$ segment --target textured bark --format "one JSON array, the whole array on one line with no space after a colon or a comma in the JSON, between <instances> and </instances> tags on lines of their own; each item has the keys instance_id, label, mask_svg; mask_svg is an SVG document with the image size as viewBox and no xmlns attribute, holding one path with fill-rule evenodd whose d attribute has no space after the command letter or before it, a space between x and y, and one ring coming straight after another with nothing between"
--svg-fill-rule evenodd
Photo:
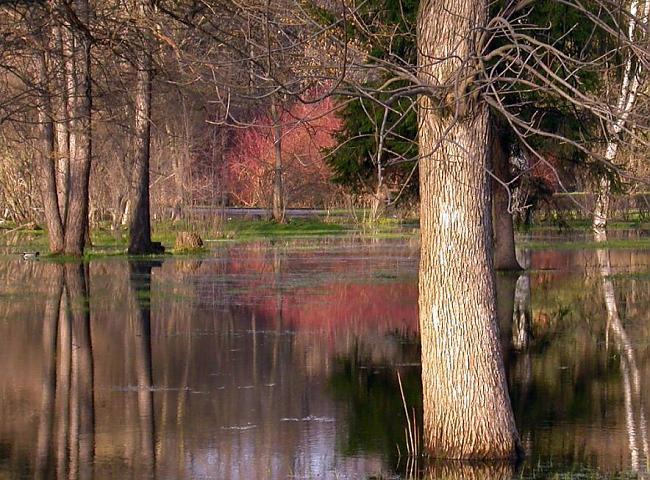
<instances>
[{"instance_id":1,"label":"textured bark","mask_svg":"<svg viewBox=\"0 0 650 480\"><path fill-rule=\"evenodd\" d=\"M518 271L523 269L516 258L513 219L511 211L511 201L509 189L505 185L512 181L512 177L509 166L509 155L507 146L494 127L491 142L491 153L492 173L496 178L492 178L494 246L494 261L496 270L507 271Z\"/></svg>"},{"instance_id":2,"label":"textured bark","mask_svg":"<svg viewBox=\"0 0 650 480\"><path fill-rule=\"evenodd\" d=\"M70 161L69 206L65 226L65 253L73 255L82 255L85 247L85 236L88 219L89 193L89 179L91 164L92 145L91 114L92 101L91 90L91 39L88 33L80 27L75 27L72 33L74 48L73 52L74 64L74 76L76 89L72 104L73 117L71 123L70 142L75 145ZM90 8L88 0L75 0L74 4L77 18L87 26L90 16Z\"/></svg>"},{"instance_id":3,"label":"textured bark","mask_svg":"<svg viewBox=\"0 0 650 480\"><path fill-rule=\"evenodd\" d=\"M273 199L272 212L274 220L281 223L285 222L284 211L284 194L282 176L283 171L282 162L282 131L280 115L278 111L277 106L274 100L271 106L271 111L273 122L274 151L275 159L273 183Z\"/></svg>"},{"instance_id":4,"label":"textured bark","mask_svg":"<svg viewBox=\"0 0 650 480\"><path fill-rule=\"evenodd\" d=\"M149 188L150 178L150 145L152 86L153 75L151 54L144 45L138 55L135 94L135 143L134 164L132 175L133 208L130 225L130 240L128 250L129 254L146 254L162 252L164 250L160 244L151 242L150 201L150 192ZM140 19L145 19L148 11L145 1L139 0L138 5Z\"/></svg>"},{"instance_id":5,"label":"textured bark","mask_svg":"<svg viewBox=\"0 0 650 480\"><path fill-rule=\"evenodd\" d=\"M53 35L55 39L55 49L60 57L56 71L58 92L55 111L55 132L57 152L56 168L57 172L57 194L60 213L63 225L66 221L68 203L69 185L70 155L71 151L70 138L70 104L71 94L74 90L74 81L71 75L74 70L71 53L72 52L71 39L68 29L56 24L53 28Z\"/></svg>"},{"instance_id":6,"label":"textured bark","mask_svg":"<svg viewBox=\"0 0 650 480\"><path fill-rule=\"evenodd\" d=\"M499 340L495 300L495 284L492 251L490 184L487 172L489 148L489 116L487 108L481 104L470 106L465 117L458 120L440 114L429 97L421 98L419 115L421 218L422 238L419 289L425 448L431 456L454 459L482 459L515 458L519 452L519 439L509 398ZM485 23L488 3L475 0L428 0L421 3L418 24L419 63L422 81L431 84L445 84L470 54L470 30Z\"/></svg>"},{"instance_id":7,"label":"textured bark","mask_svg":"<svg viewBox=\"0 0 650 480\"><path fill-rule=\"evenodd\" d=\"M606 238L606 231L609 215L611 182L608 177L603 176L598 179L595 195L595 201L592 224L592 228L594 235L595 241L601 241ZM613 155L616 156L617 144L611 144L610 147L613 147Z\"/></svg>"},{"instance_id":8,"label":"textured bark","mask_svg":"<svg viewBox=\"0 0 650 480\"><path fill-rule=\"evenodd\" d=\"M39 157L39 171L40 187L46 223L48 231L49 248L51 253L61 253L64 249L64 230L58 204L56 174L56 157L54 147L54 130L50 83L45 52L41 51L37 53L35 60L39 95L38 112L38 127L41 144L41 149ZM47 39L40 37L40 43L45 50L47 44Z\"/></svg>"}]
</instances>

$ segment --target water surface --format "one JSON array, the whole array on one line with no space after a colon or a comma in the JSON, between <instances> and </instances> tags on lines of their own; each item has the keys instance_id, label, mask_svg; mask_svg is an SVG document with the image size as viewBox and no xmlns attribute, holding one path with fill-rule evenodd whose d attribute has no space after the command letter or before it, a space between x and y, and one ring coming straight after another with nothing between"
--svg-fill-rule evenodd
<instances>
[{"instance_id":1,"label":"water surface","mask_svg":"<svg viewBox=\"0 0 650 480\"><path fill-rule=\"evenodd\" d=\"M173 258L153 262L95 261L86 266L29 262L11 258L0 262L0 446L0 478L245 478L402 478L412 471L406 457L405 418L397 377L401 375L407 404L421 424L417 307L418 244L409 240L333 239L223 246L201 259ZM645 393L649 372L650 252L631 250L598 250L519 251L531 270L523 276L498 276L499 313L511 398L528 459L516 468L428 466L428 477L476 478L645 477L649 455L646 418L650 413Z\"/></svg>"}]
</instances>

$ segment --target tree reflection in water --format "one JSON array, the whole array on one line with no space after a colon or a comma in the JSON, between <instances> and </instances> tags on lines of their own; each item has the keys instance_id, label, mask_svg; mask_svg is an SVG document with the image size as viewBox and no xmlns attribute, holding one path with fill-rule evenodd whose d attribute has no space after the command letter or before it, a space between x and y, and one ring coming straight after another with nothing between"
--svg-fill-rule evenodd
<instances>
[{"instance_id":1,"label":"tree reflection in water","mask_svg":"<svg viewBox=\"0 0 650 480\"><path fill-rule=\"evenodd\" d=\"M36 448L35 478L92 478L95 441L92 346L88 302L87 271L83 264L70 263L65 265L55 264L44 264L45 276L49 284L43 322L44 363L42 385L42 396ZM56 449L56 466L52 465L51 452ZM52 437L56 423L56 443Z\"/></svg>"},{"instance_id":2,"label":"tree reflection in water","mask_svg":"<svg viewBox=\"0 0 650 480\"><path fill-rule=\"evenodd\" d=\"M599 270L602 281L603 294L607 313L607 332L611 337L620 357L620 366L622 377L622 387L624 399L626 426L632 471L640 478L648 478L648 461L650 461L648 446L647 426L643 404L641 380L637 363L634 346L625 329L619 313L613 281L610 256L610 251L606 249L598 249L597 254Z\"/></svg>"},{"instance_id":3,"label":"tree reflection in water","mask_svg":"<svg viewBox=\"0 0 650 480\"><path fill-rule=\"evenodd\" d=\"M155 424L153 399L154 391L152 360L151 337L151 273L153 268L161 266L163 262L157 261L129 261L129 282L132 295L132 308L129 308L131 326L135 343L134 359L137 384L137 399L138 421L140 433L140 445L141 461L138 465L138 478L153 478L155 474Z\"/></svg>"}]
</instances>

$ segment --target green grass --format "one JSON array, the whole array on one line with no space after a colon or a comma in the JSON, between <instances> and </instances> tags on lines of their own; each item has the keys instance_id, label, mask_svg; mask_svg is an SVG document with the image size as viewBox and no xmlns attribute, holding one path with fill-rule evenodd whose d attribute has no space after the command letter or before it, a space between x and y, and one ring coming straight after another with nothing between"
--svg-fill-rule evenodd
<instances>
[{"instance_id":1,"label":"green grass","mask_svg":"<svg viewBox=\"0 0 650 480\"><path fill-rule=\"evenodd\" d=\"M609 240L605 242L587 241L535 241L537 240L519 242L518 245L528 249L537 250L555 249L562 250L582 250L605 249L646 249L650 248L650 238L642 238L640 239Z\"/></svg>"},{"instance_id":2,"label":"green grass","mask_svg":"<svg viewBox=\"0 0 650 480\"><path fill-rule=\"evenodd\" d=\"M172 254L185 256L206 253L207 249L174 252L173 248L177 234L182 231L197 231L205 241L245 242L268 239L288 238L307 238L323 236L341 235L351 231L351 227L342 224L325 222L319 219L293 219L283 224L265 220L252 220L236 219L216 225L205 223L188 224L184 222L177 224L163 222L152 225L152 240L161 242L167 251L166 255ZM59 262L78 260L78 258L67 255L48 255L47 231L43 230L22 231L11 233L11 239L0 232L0 245L4 243L6 252L15 253L26 251L40 251L43 259ZM88 260L127 256L128 234L126 230L115 232L102 227L91 230L91 246L86 250L83 259ZM128 258L138 258L136 255ZM144 259L152 256L143 256Z\"/></svg>"},{"instance_id":3,"label":"green grass","mask_svg":"<svg viewBox=\"0 0 650 480\"><path fill-rule=\"evenodd\" d=\"M231 239L257 239L292 236L293 237L334 235L346 233L350 229L342 224L324 222L319 219L293 219L283 224L272 221L266 220L249 221L245 220L232 220L225 222L222 231L223 238Z\"/></svg>"}]
</instances>

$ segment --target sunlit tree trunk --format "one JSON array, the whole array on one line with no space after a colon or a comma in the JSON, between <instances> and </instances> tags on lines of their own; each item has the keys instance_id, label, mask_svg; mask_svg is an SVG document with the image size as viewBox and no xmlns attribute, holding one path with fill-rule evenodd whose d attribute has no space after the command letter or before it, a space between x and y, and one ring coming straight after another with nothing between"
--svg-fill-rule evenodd
<instances>
[{"instance_id":1,"label":"sunlit tree trunk","mask_svg":"<svg viewBox=\"0 0 650 480\"><path fill-rule=\"evenodd\" d=\"M505 271L517 271L522 269L516 257L511 195L509 184L512 179L509 166L509 156L508 147L495 127L492 131L491 140L491 151L492 173L496 178L492 178L493 212L494 246L494 255L495 269Z\"/></svg>"},{"instance_id":2,"label":"sunlit tree trunk","mask_svg":"<svg viewBox=\"0 0 650 480\"><path fill-rule=\"evenodd\" d=\"M164 251L160 244L156 244L151 241L150 198L150 159L151 125L152 85L153 75L151 54L145 42L138 54L135 93L135 161L132 174L133 208L130 225L130 241L128 249L130 254L143 254L154 253ZM137 5L139 18L144 22L151 13L145 0L138 0Z\"/></svg>"},{"instance_id":3,"label":"sunlit tree trunk","mask_svg":"<svg viewBox=\"0 0 650 480\"><path fill-rule=\"evenodd\" d=\"M73 255L79 255L83 254L86 242L86 230L88 221L89 199L89 180L91 164L92 142L91 115L92 100L91 91L91 36L86 30L90 17L90 6L88 0L75 0L74 5L76 16L83 25L73 27L72 33L75 89L71 110L72 116L71 124L70 141L74 148L70 161L69 204L65 227L65 253Z\"/></svg>"},{"instance_id":4,"label":"sunlit tree trunk","mask_svg":"<svg viewBox=\"0 0 650 480\"><path fill-rule=\"evenodd\" d=\"M470 105L465 116L459 119L443 114L431 98L423 97L420 103L419 121L421 220L421 255L419 285L419 305L422 348L422 372L424 416L424 441L427 452L436 457L459 459L483 459L514 458L519 454L519 440L507 388L497 326L492 241L491 208L488 168L489 140L489 112L484 104ZM462 60L470 56L472 30L483 25L487 14L487 0L426 0L421 3L417 26L419 59L421 81L430 84L445 84L460 68Z\"/></svg>"},{"instance_id":5,"label":"sunlit tree trunk","mask_svg":"<svg viewBox=\"0 0 650 480\"><path fill-rule=\"evenodd\" d=\"M283 174L282 157L282 135L281 116L274 98L271 107L271 113L273 124L274 157L273 196L273 202L272 209L273 219L277 222L283 223L285 219L284 204L284 195L282 175Z\"/></svg>"},{"instance_id":6,"label":"sunlit tree trunk","mask_svg":"<svg viewBox=\"0 0 650 480\"><path fill-rule=\"evenodd\" d=\"M616 119L610 129L610 138L605 149L605 161L610 165L615 163L620 146L621 136L624 130L628 118L634 107L637 97L642 86L642 73L643 66L637 63L631 53L625 60L623 76L618 97ZM611 180L604 174L598 178L595 194L595 202L593 215L592 226L596 241L601 241L605 235L610 210ZM632 0L628 6L627 36L630 41L634 42L637 38L637 32L641 31L644 37L650 13L650 0Z\"/></svg>"}]
</instances>

